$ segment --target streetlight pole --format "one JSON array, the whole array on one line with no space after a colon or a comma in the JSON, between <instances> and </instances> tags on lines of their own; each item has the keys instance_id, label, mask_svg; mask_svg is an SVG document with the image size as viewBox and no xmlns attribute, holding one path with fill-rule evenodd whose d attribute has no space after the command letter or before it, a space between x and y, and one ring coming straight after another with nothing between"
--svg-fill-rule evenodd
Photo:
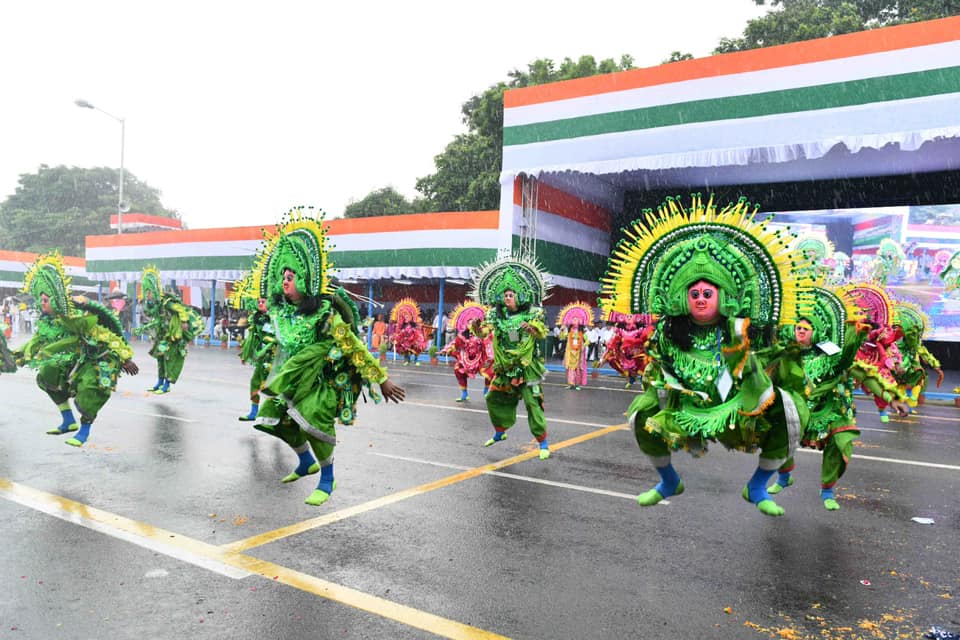
<instances>
[{"instance_id":1,"label":"streetlight pole","mask_svg":"<svg viewBox=\"0 0 960 640\"><path fill-rule=\"evenodd\" d=\"M101 112L119 122L121 126L120 173L118 203L117 207L118 227L118 234L122 234L122 216L124 207L125 207L123 198L124 194L124 157L125 135L125 118L116 116L97 107L87 101L82 99L75 100L75 105L81 108L93 109Z\"/></svg>"}]
</instances>

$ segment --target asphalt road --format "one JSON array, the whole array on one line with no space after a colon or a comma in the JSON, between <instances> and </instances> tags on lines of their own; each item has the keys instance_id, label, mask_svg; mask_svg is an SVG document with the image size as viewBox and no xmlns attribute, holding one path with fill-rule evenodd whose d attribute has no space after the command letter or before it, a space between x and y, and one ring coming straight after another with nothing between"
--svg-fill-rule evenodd
<instances>
[{"instance_id":1,"label":"asphalt road","mask_svg":"<svg viewBox=\"0 0 960 640\"><path fill-rule=\"evenodd\" d=\"M633 498L658 480L624 425L623 413L633 394L613 378L600 378L580 392L564 389L562 374L552 373L546 386L548 428L554 456L541 462L524 420L493 448L480 446L491 434L478 381L473 381L471 402L458 405L455 379L445 367L391 367L393 378L408 390L404 405L360 404L358 424L338 428L337 491L320 509L303 504L317 477L280 485L297 460L288 447L236 420L247 411L246 388L250 370L240 365L236 350L193 348L180 383L166 397L147 394L156 370L143 342L137 344L140 377L124 377L81 450L43 432L59 422L58 413L26 370L0 378L0 633L11 638L359 638L483 637L547 638L918 638L933 623L960 631L960 505L960 411L951 406L924 406L920 416L881 425L871 402L859 401L861 434L850 469L839 485L840 512L826 512L819 501L819 453L797 453L796 484L778 498L787 516L769 519L738 496L757 458L716 448L703 458L673 457L688 490L668 503L641 509ZM931 518L935 524L917 524L913 517Z\"/></svg>"}]
</instances>

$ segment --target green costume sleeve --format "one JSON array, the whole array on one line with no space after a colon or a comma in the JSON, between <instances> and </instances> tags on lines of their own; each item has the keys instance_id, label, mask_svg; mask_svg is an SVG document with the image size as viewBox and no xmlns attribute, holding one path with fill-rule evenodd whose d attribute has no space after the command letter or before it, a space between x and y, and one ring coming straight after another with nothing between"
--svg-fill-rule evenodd
<instances>
[{"instance_id":1,"label":"green costume sleeve","mask_svg":"<svg viewBox=\"0 0 960 640\"><path fill-rule=\"evenodd\" d=\"M941 369L941 364L938 359L929 352L925 346L921 344L918 348L917 353L918 358L921 363L933 369Z\"/></svg>"},{"instance_id":2,"label":"green costume sleeve","mask_svg":"<svg viewBox=\"0 0 960 640\"><path fill-rule=\"evenodd\" d=\"M365 381L380 384L388 379L387 369L381 366L378 359L368 349L347 323L343 321L339 313L334 311L330 314L325 330L333 339L342 352L344 357L349 357L352 366Z\"/></svg>"}]
</instances>

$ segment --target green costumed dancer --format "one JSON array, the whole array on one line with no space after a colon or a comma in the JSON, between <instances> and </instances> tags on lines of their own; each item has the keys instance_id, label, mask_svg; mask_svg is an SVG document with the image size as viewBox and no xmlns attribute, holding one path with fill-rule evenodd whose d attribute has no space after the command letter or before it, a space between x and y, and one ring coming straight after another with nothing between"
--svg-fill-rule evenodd
<instances>
[{"instance_id":1,"label":"green costumed dancer","mask_svg":"<svg viewBox=\"0 0 960 640\"><path fill-rule=\"evenodd\" d=\"M802 370L798 370L792 359L784 362L793 372L781 374L781 379L792 379L802 385L810 415L801 438L801 445L822 451L820 498L828 511L841 508L835 498L834 488L850 461L854 442L860 433L856 426L856 411L853 392L857 383L880 394L887 384L874 367L866 366L856 360L856 356L870 329L868 324L861 322L862 311L844 290L833 291L818 286L814 291L813 305L809 313L796 321L795 325L784 327L785 339L800 347ZM780 469L777 481L768 492L774 495L793 484L794 461L792 457Z\"/></svg>"},{"instance_id":2,"label":"green costumed dancer","mask_svg":"<svg viewBox=\"0 0 960 640\"><path fill-rule=\"evenodd\" d=\"M793 268L808 266L803 254L790 248L793 236L753 220L757 210L743 199L720 210L696 195L688 209L670 198L655 212L649 209L625 231L628 236L617 245L601 287L601 304L609 310L627 314L650 313L661 317L651 348L652 361L644 375L645 392L634 399L627 412L640 448L651 460L662 481L636 498L641 506L650 506L684 491L684 485L671 462L671 451L685 449L696 455L704 453L710 440L719 442L728 448L750 452L760 448L759 465L741 493L765 515L780 516L785 511L769 497L765 486L776 470L792 455L808 413L802 396L775 385L764 369L765 363L752 349L770 347L774 331L780 322L793 322L804 308L803 299L809 287Z\"/></svg>"},{"instance_id":3,"label":"green costumed dancer","mask_svg":"<svg viewBox=\"0 0 960 640\"><path fill-rule=\"evenodd\" d=\"M119 319L113 311L84 297L71 297L70 278L66 276L60 254L53 252L39 256L26 273L23 290L34 298L40 312L33 338L13 352L17 362L38 370L37 382L61 411L62 424L46 432L52 435L75 434L65 442L78 448L87 441L93 422L115 388L121 370L133 376L139 371L132 359L134 352L124 338ZM79 427L68 401L72 397L80 415Z\"/></svg>"},{"instance_id":4,"label":"green costumed dancer","mask_svg":"<svg viewBox=\"0 0 960 640\"><path fill-rule=\"evenodd\" d=\"M926 367L932 368L938 375L936 386L939 389L945 377L939 361L923 344L923 340L928 337L931 326L930 319L916 303L898 301L893 303L894 311L893 325L901 328L904 336L897 342L902 358L902 370L892 372L905 395L912 413L926 387L927 379Z\"/></svg>"},{"instance_id":5,"label":"green costumed dancer","mask_svg":"<svg viewBox=\"0 0 960 640\"><path fill-rule=\"evenodd\" d=\"M488 414L496 433L483 446L490 446L505 439L507 430L515 424L517 417L517 405L521 399L527 409L529 429L539 444L539 458L544 460L550 457L543 403L542 381L547 373L539 345L546 335L542 303L548 292L549 286L540 270L533 261L522 257L506 256L478 268L474 276L472 297L478 302L490 308L483 323L474 322L473 334L484 338L492 333L494 356L493 375L486 398Z\"/></svg>"},{"instance_id":6,"label":"green costumed dancer","mask_svg":"<svg viewBox=\"0 0 960 640\"><path fill-rule=\"evenodd\" d=\"M174 295L164 292L161 282L160 272L154 266L148 266L143 271L141 281L141 300L144 305L144 311L149 321L135 332L139 335L147 334L153 338L153 345L149 354L157 360L158 368L157 382L149 391L158 394L169 393L171 385L176 383L182 371L187 352L187 346L194 337L203 331L203 320L199 313L194 309L185 305Z\"/></svg>"},{"instance_id":7,"label":"green costumed dancer","mask_svg":"<svg viewBox=\"0 0 960 640\"><path fill-rule=\"evenodd\" d=\"M295 208L273 233L265 231L265 243L253 272L254 286L260 297L267 299L276 345L276 355L261 393L262 397L254 428L284 440L299 456L299 465L282 482L292 482L304 476L320 472L319 484L304 502L318 506L327 501L336 486L333 470L333 453L336 442L335 421L347 425L353 422L358 398L366 387L375 401L381 400L371 383L378 383L384 398L398 402L403 400L405 391L388 379L387 372L367 349L358 327L359 311L344 290L331 288L325 230L321 226L322 213Z\"/></svg>"},{"instance_id":8,"label":"green costumed dancer","mask_svg":"<svg viewBox=\"0 0 960 640\"><path fill-rule=\"evenodd\" d=\"M266 298L259 297L259 291L254 289L252 273L234 285L229 301L234 308L247 310L249 315L246 335L243 342L240 356L242 363L252 365L254 369L249 384L250 410L247 415L238 417L239 421L252 421L256 419L260 400L260 390L267 377L276 353L276 342L273 336L273 330L268 311Z\"/></svg>"},{"instance_id":9,"label":"green costumed dancer","mask_svg":"<svg viewBox=\"0 0 960 640\"><path fill-rule=\"evenodd\" d=\"M0 373L12 373L16 371L16 363L15 358L9 349L4 335L7 329L6 321L0 320Z\"/></svg>"}]
</instances>

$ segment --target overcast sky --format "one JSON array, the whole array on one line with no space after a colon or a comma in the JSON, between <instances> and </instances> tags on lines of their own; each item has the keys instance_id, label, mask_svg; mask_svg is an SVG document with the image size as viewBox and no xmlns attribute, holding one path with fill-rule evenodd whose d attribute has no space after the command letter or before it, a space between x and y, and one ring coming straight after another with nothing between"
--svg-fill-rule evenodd
<instances>
[{"instance_id":1,"label":"overcast sky","mask_svg":"<svg viewBox=\"0 0 960 640\"><path fill-rule=\"evenodd\" d=\"M417 178L433 172L433 159L463 127L459 108L468 98L538 58L634 56L637 66L654 66L675 50L706 57L721 37L740 36L747 20L767 11L750 0L514 1L300 2L179 2L30 1L0 4L0 76L4 90L0 108L0 202L15 190L19 174L35 172L40 164L119 167L120 124L103 114L73 105L78 97L126 120L125 167L160 191L165 206L179 210L190 228L249 225L272 222L292 205L313 203L337 217L349 201L388 184L412 199Z\"/></svg>"}]
</instances>

